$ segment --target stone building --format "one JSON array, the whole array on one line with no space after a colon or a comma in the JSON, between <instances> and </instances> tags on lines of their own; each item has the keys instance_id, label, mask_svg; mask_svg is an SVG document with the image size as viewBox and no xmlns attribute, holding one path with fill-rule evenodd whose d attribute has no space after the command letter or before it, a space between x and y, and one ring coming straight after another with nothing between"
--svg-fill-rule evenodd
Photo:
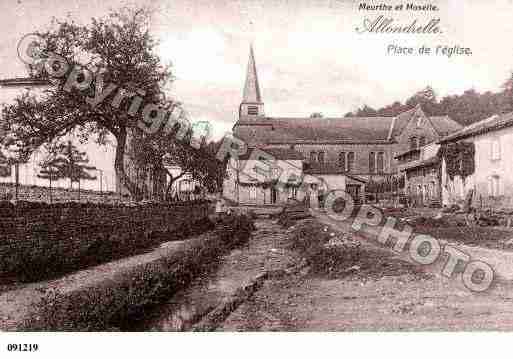
<instances>
[{"instance_id":1,"label":"stone building","mask_svg":"<svg viewBox=\"0 0 513 359\"><path fill-rule=\"evenodd\" d=\"M433 142L422 147L409 150L400 154L395 157L398 162L398 171L404 175L404 192L409 198L411 204L416 206L435 205L437 206L441 204L442 187L441 178L441 160L438 153L440 146L437 142Z\"/></svg>"},{"instance_id":2,"label":"stone building","mask_svg":"<svg viewBox=\"0 0 513 359\"><path fill-rule=\"evenodd\" d=\"M337 189L350 191L355 198L362 198L365 190L365 182L371 179L375 180L398 174L398 160L394 157L401 153L435 141L461 128L459 124L446 116L427 116L419 105L396 116L384 117L351 117L343 118L303 117L277 117L266 115L253 51L251 47L242 101L239 108L239 117L233 128L234 136L245 142L249 148L256 148L266 151L273 151L280 149L289 151L280 154L279 161L301 161L301 173L322 178L324 183L312 185L312 191L316 192ZM265 203L273 204L280 201L265 201L264 196L255 198L237 191L237 186L225 187L224 196L240 203ZM236 183L236 175L232 167L227 173L233 177L227 182ZM281 198L287 199L289 194Z\"/></svg>"}]
</instances>

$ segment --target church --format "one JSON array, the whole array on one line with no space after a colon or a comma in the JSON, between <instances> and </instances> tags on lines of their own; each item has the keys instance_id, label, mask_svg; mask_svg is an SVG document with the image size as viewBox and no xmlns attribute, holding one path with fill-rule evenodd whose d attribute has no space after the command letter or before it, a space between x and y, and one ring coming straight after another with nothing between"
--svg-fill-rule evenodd
<instances>
[{"instance_id":1,"label":"church","mask_svg":"<svg viewBox=\"0 0 513 359\"><path fill-rule=\"evenodd\" d=\"M397 156L435 142L463 127L447 116L427 116L419 105L395 116L353 117L327 118L317 116L303 117L274 117L266 114L260 86L253 48L251 46L245 82L237 121L233 127L233 136L247 143L248 151L228 166L227 177L223 185L223 197L241 205L278 205L291 198L316 202L320 195L330 190L343 190L351 194L355 200L363 200L365 195L365 185L370 180L378 180L400 175ZM269 183L244 174L243 168L254 168L250 153L255 150L261 150L272 155L281 167L293 168L296 177L314 179L309 183L307 192L297 190L297 186L292 185L277 189Z\"/></svg>"}]
</instances>

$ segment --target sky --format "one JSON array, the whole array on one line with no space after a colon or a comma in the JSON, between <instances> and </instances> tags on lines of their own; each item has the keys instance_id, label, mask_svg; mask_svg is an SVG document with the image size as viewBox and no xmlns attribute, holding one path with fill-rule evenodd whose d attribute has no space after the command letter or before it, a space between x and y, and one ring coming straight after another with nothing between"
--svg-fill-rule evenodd
<instances>
[{"instance_id":1,"label":"sky","mask_svg":"<svg viewBox=\"0 0 513 359\"><path fill-rule=\"evenodd\" d=\"M152 11L151 32L160 42L158 50L164 62L171 62L176 79L168 88L169 95L181 101L193 120L207 120L213 124L215 139L230 130L236 120L243 87L250 43L254 46L255 56L266 114L273 116L307 116L315 111L331 117L341 117L346 113L366 104L376 108L398 100L403 102L414 93L428 85L432 86L439 97L473 88L478 91L498 91L513 67L513 0L464 0L416 1L416 4L432 3L440 7L438 12L418 12L396 11L388 13L357 10L362 1L274 0L198 0L194 1L176 0L105 1L95 0L0 0L0 78L24 76L24 66L16 57L16 44L23 35L47 27L53 17L62 18L68 16L78 22L87 23L91 17L103 17L109 9L129 5L148 6ZM410 35L360 34L354 29L361 27L365 18L373 19L380 14L393 17L397 23L408 24L414 19L423 24L433 18L440 18L441 35ZM472 49L472 56L451 56L388 55L388 45L407 46L460 46ZM367 1L367 3L397 5L403 1ZM108 162L110 157L96 152L92 156ZM0 93L0 102L8 100L9 95Z\"/></svg>"}]
</instances>

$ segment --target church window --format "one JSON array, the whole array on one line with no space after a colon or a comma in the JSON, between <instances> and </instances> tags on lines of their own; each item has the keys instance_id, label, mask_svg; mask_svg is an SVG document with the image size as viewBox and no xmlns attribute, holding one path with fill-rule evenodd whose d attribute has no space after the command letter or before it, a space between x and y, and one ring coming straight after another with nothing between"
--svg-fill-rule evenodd
<instances>
[{"instance_id":1,"label":"church window","mask_svg":"<svg viewBox=\"0 0 513 359\"><path fill-rule=\"evenodd\" d=\"M411 136L409 140L410 142L410 150L413 150L417 148L417 139L414 135L412 138Z\"/></svg>"},{"instance_id":2,"label":"church window","mask_svg":"<svg viewBox=\"0 0 513 359\"><path fill-rule=\"evenodd\" d=\"M340 152L339 157L339 167L343 170L341 171L346 171L346 153L344 152Z\"/></svg>"},{"instance_id":3,"label":"church window","mask_svg":"<svg viewBox=\"0 0 513 359\"><path fill-rule=\"evenodd\" d=\"M249 186L249 197L251 201L256 201L257 195L257 188L255 186L251 186L250 188Z\"/></svg>"},{"instance_id":4,"label":"church window","mask_svg":"<svg viewBox=\"0 0 513 359\"><path fill-rule=\"evenodd\" d=\"M314 151L313 150L310 154L310 162L312 163L317 161L317 153Z\"/></svg>"},{"instance_id":5,"label":"church window","mask_svg":"<svg viewBox=\"0 0 513 359\"><path fill-rule=\"evenodd\" d=\"M320 151L318 154L318 162L320 163L324 163L324 152Z\"/></svg>"},{"instance_id":6,"label":"church window","mask_svg":"<svg viewBox=\"0 0 513 359\"><path fill-rule=\"evenodd\" d=\"M350 172L353 170L353 166L354 162L355 154L354 152L348 152L347 157L347 171Z\"/></svg>"},{"instance_id":7,"label":"church window","mask_svg":"<svg viewBox=\"0 0 513 359\"><path fill-rule=\"evenodd\" d=\"M258 115L258 106L248 106L248 114L251 115Z\"/></svg>"},{"instance_id":8,"label":"church window","mask_svg":"<svg viewBox=\"0 0 513 359\"><path fill-rule=\"evenodd\" d=\"M426 139L423 135L423 137L420 137L419 140L418 146L421 147L423 147L426 143Z\"/></svg>"},{"instance_id":9,"label":"church window","mask_svg":"<svg viewBox=\"0 0 513 359\"><path fill-rule=\"evenodd\" d=\"M374 173L375 171L375 152L370 152L369 155L369 171L370 173Z\"/></svg>"}]
</instances>

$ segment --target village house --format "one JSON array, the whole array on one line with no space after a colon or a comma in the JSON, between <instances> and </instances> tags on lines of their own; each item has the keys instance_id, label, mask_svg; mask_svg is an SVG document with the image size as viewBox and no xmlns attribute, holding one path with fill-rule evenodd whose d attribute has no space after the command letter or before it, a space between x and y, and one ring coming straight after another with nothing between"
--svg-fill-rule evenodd
<instances>
[{"instance_id":1,"label":"village house","mask_svg":"<svg viewBox=\"0 0 513 359\"><path fill-rule=\"evenodd\" d=\"M409 199L410 204L416 206L440 206L441 202L442 188L440 167L441 169L441 162L439 155L440 144L433 142L422 147L417 147L399 154L395 157L398 162L398 170L404 177L404 193Z\"/></svg>"},{"instance_id":2,"label":"village house","mask_svg":"<svg viewBox=\"0 0 513 359\"><path fill-rule=\"evenodd\" d=\"M469 195L469 191L473 191L473 205L494 208L513 208L513 162L509 156L513 153L513 113L497 115L472 124L440 140L440 145L448 145L458 143L473 144L474 164L473 173L465 177L457 175L452 178L446 173L447 162L443 160L441 172L442 176L442 201L444 205L449 205L463 201Z\"/></svg>"},{"instance_id":3,"label":"village house","mask_svg":"<svg viewBox=\"0 0 513 359\"><path fill-rule=\"evenodd\" d=\"M310 201L320 200L326 191L335 189L347 191L357 200L362 200L365 195L365 183L371 180L382 180L398 175L397 167L399 162L395 157L401 153L424 146L460 129L463 127L446 116L427 116L419 105L396 116L353 117L327 118L315 116L298 118L269 116L265 114L253 49L250 47L250 52L242 101L239 108L239 117L233 128L233 135L247 144L251 153L253 148L276 154L275 160L281 163L293 163L297 170L296 176L307 178L306 182L309 186L307 196ZM276 191L265 181L253 180L245 183L246 178L241 178L241 169L254 166L245 163L250 157L243 157L228 167L227 177L223 189L224 197L240 204L278 204L290 198L295 198L297 191L284 189Z\"/></svg>"}]
</instances>

